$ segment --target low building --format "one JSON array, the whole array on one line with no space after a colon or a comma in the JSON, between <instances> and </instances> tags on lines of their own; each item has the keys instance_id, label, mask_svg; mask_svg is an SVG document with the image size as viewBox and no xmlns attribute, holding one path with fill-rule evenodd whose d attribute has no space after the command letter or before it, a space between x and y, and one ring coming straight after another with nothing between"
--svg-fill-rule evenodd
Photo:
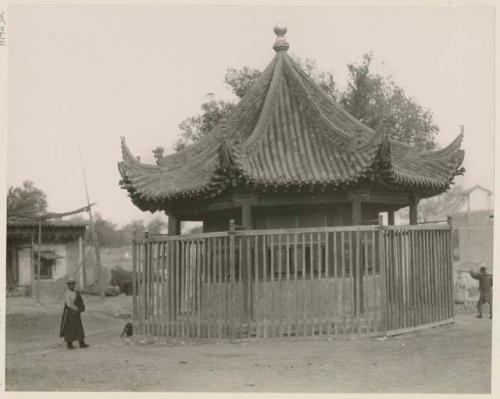
<instances>
[{"instance_id":1,"label":"low building","mask_svg":"<svg viewBox=\"0 0 500 399\"><path fill-rule=\"evenodd\" d=\"M38 247L39 222L34 221L7 222L6 271L6 282L7 292L18 289L30 295L38 276L38 255L40 255L39 277L41 285L56 281L71 275L83 285L85 278L85 270L82 266L84 253L83 248L84 235L87 227L87 223L77 223L66 221L44 221L41 225L41 245Z\"/></svg>"},{"instance_id":2,"label":"low building","mask_svg":"<svg viewBox=\"0 0 500 399\"><path fill-rule=\"evenodd\" d=\"M452 215L453 238L454 254L454 262L464 266L484 266L491 271L493 266L493 212L489 210L479 210L468 212L460 212Z\"/></svg>"},{"instance_id":3,"label":"low building","mask_svg":"<svg viewBox=\"0 0 500 399\"><path fill-rule=\"evenodd\" d=\"M492 206L493 200L491 191L478 185L463 191L458 205L451 214L453 255L453 259L455 274L455 294L457 303L475 302L479 294L477 280L472 279L467 271L472 270L478 271L483 265L489 273L493 273L494 223L494 212Z\"/></svg>"}]
</instances>

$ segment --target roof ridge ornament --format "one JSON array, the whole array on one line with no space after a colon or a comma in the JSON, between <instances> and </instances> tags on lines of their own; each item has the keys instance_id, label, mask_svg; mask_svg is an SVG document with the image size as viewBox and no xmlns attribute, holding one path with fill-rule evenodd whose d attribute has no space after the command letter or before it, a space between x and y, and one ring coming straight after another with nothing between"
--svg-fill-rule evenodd
<instances>
[{"instance_id":1,"label":"roof ridge ornament","mask_svg":"<svg viewBox=\"0 0 500 399\"><path fill-rule=\"evenodd\" d=\"M276 52L281 51L287 51L289 48L289 44L284 37L287 32L287 28L285 25L281 24L277 24L274 28L274 32L277 36L277 37L274 44L273 43L273 48Z\"/></svg>"}]
</instances>

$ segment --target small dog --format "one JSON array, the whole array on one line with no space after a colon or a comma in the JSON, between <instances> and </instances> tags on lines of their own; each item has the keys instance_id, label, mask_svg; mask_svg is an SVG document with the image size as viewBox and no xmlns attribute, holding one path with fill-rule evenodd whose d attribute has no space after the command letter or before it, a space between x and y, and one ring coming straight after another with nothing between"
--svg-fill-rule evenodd
<instances>
[{"instance_id":1,"label":"small dog","mask_svg":"<svg viewBox=\"0 0 500 399\"><path fill-rule=\"evenodd\" d=\"M133 326L131 322L127 322L125 325L123 330L120 336L121 338L125 336L127 337L131 337L133 334Z\"/></svg>"}]
</instances>

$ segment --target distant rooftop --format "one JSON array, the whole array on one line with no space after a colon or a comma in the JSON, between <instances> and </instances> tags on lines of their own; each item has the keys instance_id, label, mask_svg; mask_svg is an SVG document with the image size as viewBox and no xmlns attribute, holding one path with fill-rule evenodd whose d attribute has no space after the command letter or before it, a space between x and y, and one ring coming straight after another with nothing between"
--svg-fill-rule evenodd
<instances>
[{"instance_id":1,"label":"distant rooftop","mask_svg":"<svg viewBox=\"0 0 500 399\"><path fill-rule=\"evenodd\" d=\"M90 225L90 222L86 221L81 222L57 220L53 220L51 221L42 221L42 229L84 229ZM26 229L34 228L38 228L40 222L31 220L8 220L7 225L8 228L28 228Z\"/></svg>"}]
</instances>

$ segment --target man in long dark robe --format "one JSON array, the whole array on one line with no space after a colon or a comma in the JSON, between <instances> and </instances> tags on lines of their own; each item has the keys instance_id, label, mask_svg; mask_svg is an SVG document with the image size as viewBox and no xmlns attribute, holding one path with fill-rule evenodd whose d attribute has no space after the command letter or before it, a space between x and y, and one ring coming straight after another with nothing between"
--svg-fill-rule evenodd
<instances>
[{"instance_id":1,"label":"man in long dark robe","mask_svg":"<svg viewBox=\"0 0 500 399\"><path fill-rule=\"evenodd\" d=\"M78 340L80 348L87 348L89 345L85 343L85 336L81 318L81 314L85 309L83 300L79 292L75 290L75 280L71 278L67 281L68 288L64 294L64 307L60 329L60 337L63 337L67 345L67 349L75 349L73 342Z\"/></svg>"}]
</instances>

